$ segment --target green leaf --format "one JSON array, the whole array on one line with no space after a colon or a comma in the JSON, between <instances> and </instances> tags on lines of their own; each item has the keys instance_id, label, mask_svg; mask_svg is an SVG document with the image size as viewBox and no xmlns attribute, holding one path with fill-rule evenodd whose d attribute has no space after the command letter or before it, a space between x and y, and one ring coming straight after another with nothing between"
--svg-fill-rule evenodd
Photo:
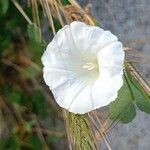
<instances>
[{"instance_id":1,"label":"green leaf","mask_svg":"<svg viewBox=\"0 0 150 150\"><path fill-rule=\"evenodd\" d=\"M127 74L130 80L131 86L134 96L137 107L142 111L147 112L145 113L150 113L150 98L138 82L138 81L134 79L131 75L129 71L128 70Z\"/></svg>"},{"instance_id":2,"label":"green leaf","mask_svg":"<svg viewBox=\"0 0 150 150\"><path fill-rule=\"evenodd\" d=\"M128 123L132 121L134 118L136 114L136 112L133 104L133 100L134 100L132 95L128 84L127 79L124 79L124 83L120 90L119 91L118 96L116 100L110 103L109 108L109 114L111 119L115 121L118 120L119 120L124 123Z\"/></svg>"},{"instance_id":3,"label":"green leaf","mask_svg":"<svg viewBox=\"0 0 150 150\"><path fill-rule=\"evenodd\" d=\"M41 64L41 57L43 53L43 51L46 47L46 43L43 41L41 39L37 26L34 24L29 24L28 27L27 32L28 30L29 43L28 47L32 56L34 62L38 63L36 64Z\"/></svg>"},{"instance_id":4,"label":"green leaf","mask_svg":"<svg viewBox=\"0 0 150 150\"><path fill-rule=\"evenodd\" d=\"M11 102L15 103L20 104L21 102L22 93L21 93L18 91L12 91L6 95L7 99Z\"/></svg>"},{"instance_id":5,"label":"green leaf","mask_svg":"<svg viewBox=\"0 0 150 150\"><path fill-rule=\"evenodd\" d=\"M47 105L44 97L40 91L34 91L32 95L32 103L33 107L32 105L33 109L32 107L34 113L36 113L36 114L41 116L42 117L46 117L48 113L49 108L50 109Z\"/></svg>"},{"instance_id":6,"label":"green leaf","mask_svg":"<svg viewBox=\"0 0 150 150\"><path fill-rule=\"evenodd\" d=\"M42 148L42 144L40 140L37 136L34 135L30 137L27 142L29 144L30 150L41 150Z\"/></svg>"},{"instance_id":7,"label":"green leaf","mask_svg":"<svg viewBox=\"0 0 150 150\"><path fill-rule=\"evenodd\" d=\"M30 40L37 42L39 42L40 44L41 39L40 38L39 31L36 25L34 24L28 24L27 30L28 34Z\"/></svg>"},{"instance_id":8,"label":"green leaf","mask_svg":"<svg viewBox=\"0 0 150 150\"><path fill-rule=\"evenodd\" d=\"M137 107L142 111L144 111L146 113L150 114L150 103L146 101L141 99L141 100L136 102Z\"/></svg>"},{"instance_id":9,"label":"green leaf","mask_svg":"<svg viewBox=\"0 0 150 150\"><path fill-rule=\"evenodd\" d=\"M135 117L136 116L136 112L135 108L134 103L131 103L130 106L128 106L123 117L121 118L121 122L124 123L128 123L132 121Z\"/></svg>"},{"instance_id":10,"label":"green leaf","mask_svg":"<svg viewBox=\"0 0 150 150\"><path fill-rule=\"evenodd\" d=\"M0 0L0 16L5 15L8 9L9 5L9 0Z\"/></svg>"}]
</instances>

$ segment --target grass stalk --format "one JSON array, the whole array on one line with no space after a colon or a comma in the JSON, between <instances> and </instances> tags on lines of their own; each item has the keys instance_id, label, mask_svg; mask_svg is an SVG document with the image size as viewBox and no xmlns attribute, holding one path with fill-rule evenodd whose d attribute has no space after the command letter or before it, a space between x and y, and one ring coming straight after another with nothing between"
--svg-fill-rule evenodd
<instances>
[{"instance_id":1,"label":"grass stalk","mask_svg":"<svg viewBox=\"0 0 150 150\"><path fill-rule=\"evenodd\" d=\"M66 110L63 109L63 113L65 121L66 128L69 142L70 144L70 146L69 146L71 150L97 150L97 146L96 141L90 126L89 125L88 119L87 119L86 115L80 115L71 113Z\"/></svg>"}]
</instances>

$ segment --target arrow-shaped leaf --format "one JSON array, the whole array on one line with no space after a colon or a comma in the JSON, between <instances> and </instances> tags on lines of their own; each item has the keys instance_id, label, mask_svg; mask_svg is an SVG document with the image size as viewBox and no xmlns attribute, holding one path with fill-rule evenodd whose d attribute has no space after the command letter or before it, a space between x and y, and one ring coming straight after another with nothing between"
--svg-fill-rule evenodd
<instances>
[{"instance_id":1,"label":"arrow-shaped leaf","mask_svg":"<svg viewBox=\"0 0 150 150\"><path fill-rule=\"evenodd\" d=\"M119 90L117 99L114 102L110 103L109 108L109 114L111 119L115 121L118 120L119 120L124 123L127 123L132 121L136 115L135 107L134 106L133 102L134 98L133 97L132 92L129 86L130 86L128 82L128 80L125 76L124 81L124 83L120 90Z\"/></svg>"}]
</instances>

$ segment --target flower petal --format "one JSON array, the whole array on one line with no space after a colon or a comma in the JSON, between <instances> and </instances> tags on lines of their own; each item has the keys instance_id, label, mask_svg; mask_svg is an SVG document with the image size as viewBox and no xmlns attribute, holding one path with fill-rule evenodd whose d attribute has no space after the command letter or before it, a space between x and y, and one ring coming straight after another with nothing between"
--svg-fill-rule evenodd
<instances>
[{"instance_id":1,"label":"flower petal","mask_svg":"<svg viewBox=\"0 0 150 150\"><path fill-rule=\"evenodd\" d=\"M81 64L80 61L82 61L81 54L76 51L77 49L76 45L75 45L73 40L72 37L69 26L67 24L65 27L58 31L54 38L47 47L46 50L43 55L41 59L44 66L51 67L57 67L59 69L68 69L68 70L75 67L74 64Z\"/></svg>"},{"instance_id":2,"label":"flower petal","mask_svg":"<svg viewBox=\"0 0 150 150\"><path fill-rule=\"evenodd\" d=\"M110 102L114 101L117 97L118 93L117 93L119 89L120 89L123 84L123 82L122 75L117 75L119 76L113 77L113 79L104 78L103 76L103 78L99 78L94 84L92 91L92 97L93 101L94 109L99 108L103 106L105 106L109 104Z\"/></svg>"},{"instance_id":3,"label":"flower petal","mask_svg":"<svg viewBox=\"0 0 150 150\"><path fill-rule=\"evenodd\" d=\"M91 90L92 86L90 85L87 86L81 89L80 94L79 92L75 99L72 103L69 109L70 112L82 114L86 113L94 109L92 102L93 101L91 95Z\"/></svg>"},{"instance_id":4,"label":"flower petal","mask_svg":"<svg viewBox=\"0 0 150 150\"><path fill-rule=\"evenodd\" d=\"M99 51L97 58L98 56L98 60L100 73L101 76L106 76L110 78L112 78L112 77L121 73L122 73L123 69L124 53L123 48L121 42L115 42L107 46L100 50L100 53Z\"/></svg>"},{"instance_id":5,"label":"flower petal","mask_svg":"<svg viewBox=\"0 0 150 150\"><path fill-rule=\"evenodd\" d=\"M97 57L98 57L99 68L100 74L98 80L95 81L92 92L92 97L95 108L98 108L109 104L110 102L115 100L116 99L118 90L120 89L123 84L123 80L122 78L123 72L123 68L124 52L122 46L123 45L119 42L115 42L107 46L100 50Z\"/></svg>"},{"instance_id":6,"label":"flower petal","mask_svg":"<svg viewBox=\"0 0 150 150\"><path fill-rule=\"evenodd\" d=\"M92 110L93 108L90 102L91 100L90 94L91 90L89 85L82 81L84 80L77 79L73 79L75 80L69 80L65 83L52 90L53 94L58 105L70 111L70 112L82 114ZM82 103L81 101L82 99Z\"/></svg>"},{"instance_id":7,"label":"flower petal","mask_svg":"<svg viewBox=\"0 0 150 150\"><path fill-rule=\"evenodd\" d=\"M63 70L52 68L44 67L43 70L43 76L45 83L49 86L51 90L69 81L71 81L75 79L76 78L76 74L74 72L70 71Z\"/></svg>"},{"instance_id":8,"label":"flower petal","mask_svg":"<svg viewBox=\"0 0 150 150\"><path fill-rule=\"evenodd\" d=\"M80 46L81 51L85 52L84 53L88 51L88 52L91 51L91 53L96 53L102 48L103 48L108 45L118 40L118 38L109 31L105 31L99 27L86 25L87 24L80 22L76 22L71 23L71 30L73 38L77 46Z\"/></svg>"}]
</instances>

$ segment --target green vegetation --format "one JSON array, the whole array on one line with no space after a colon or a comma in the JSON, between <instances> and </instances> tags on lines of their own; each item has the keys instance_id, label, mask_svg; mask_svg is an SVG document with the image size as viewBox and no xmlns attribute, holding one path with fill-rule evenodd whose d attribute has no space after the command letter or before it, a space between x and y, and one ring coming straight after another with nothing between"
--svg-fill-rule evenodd
<instances>
[{"instance_id":1,"label":"green vegetation","mask_svg":"<svg viewBox=\"0 0 150 150\"><path fill-rule=\"evenodd\" d=\"M53 103L50 92L45 85L42 76L42 71L41 56L46 46L46 42L40 37L38 27L34 24L29 24L13 4L12 1L6 0L1 0L0 3L0 58L0 149L5 150L9 149L14 150L26 149L30 150L44 150L54 148L54 149L59 146L58 142L64 141L64 127L61 115L59 113L55 104ZM32 8L23 3L23 1L19 1L27 15L32 19ZM41 11L43 11L39 8L40 17L44 17ZM60 27L56 19L56 28Z\"/></svg>"}]
</instances>

